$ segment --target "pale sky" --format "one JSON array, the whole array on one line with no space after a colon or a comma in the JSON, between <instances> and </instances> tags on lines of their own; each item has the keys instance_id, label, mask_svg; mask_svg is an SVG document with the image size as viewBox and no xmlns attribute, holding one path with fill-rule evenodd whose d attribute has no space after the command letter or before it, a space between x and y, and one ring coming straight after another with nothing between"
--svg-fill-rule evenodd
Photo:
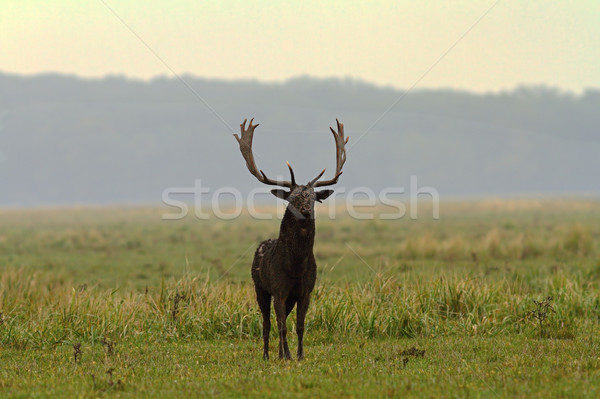
<instances>
[{"instance_id":1,"label":"pale sky","mask_svg":"<svg viewBox=\"0 0 600 399\"><path fill-rule=\"evenodd\" d=\"M319 77L353 77L377 84L405 88L411 87L497 0L412 1L225 1L176 0L172 1L130 0L0 0L0 71L23 74L58 72L90 77L118 74L145 79L160 75L173 76L169 69L108 9L107 4L175 73L218 78L250 78L265 81L278 81L304 74ZM501 0L431 71L416 87L423 88L449 87L477 91L494 91L513 88L522 84L544 84L577 92L587 87L600 87L600 1Z\"/></svg>"}]
</instances>

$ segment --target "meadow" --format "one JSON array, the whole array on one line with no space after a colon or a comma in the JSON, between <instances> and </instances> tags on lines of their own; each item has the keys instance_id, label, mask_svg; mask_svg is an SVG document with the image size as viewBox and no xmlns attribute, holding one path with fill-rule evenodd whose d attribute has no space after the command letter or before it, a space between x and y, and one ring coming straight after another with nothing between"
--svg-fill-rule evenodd
<instances>
[{"instance_id":1,"label":"meadow","mask_svg":"<svg viewBox=\"0 0 600 399\"><path fill-rule=\"evenodd\" d=\"M161 220L162 208L90 207L38 209L0 209L0 397L187 397L192 396L259 397L600 397L600 201L595 199L479 200L441 203L440 220L434 220L426 203L419 210L419 219L357 220L343 214L331 221L325 213L318 214L315 253L320 273L306 320L305 361L277 361L277 336L273 322L270 361L262 361L261 318L254 296L249 269L258 242L277 235L279 220L254 220L247 216L232 220L186 218L181 220ZM288 319L290 350L295 351L294 312Z\"/></svg>"}]
</instances>

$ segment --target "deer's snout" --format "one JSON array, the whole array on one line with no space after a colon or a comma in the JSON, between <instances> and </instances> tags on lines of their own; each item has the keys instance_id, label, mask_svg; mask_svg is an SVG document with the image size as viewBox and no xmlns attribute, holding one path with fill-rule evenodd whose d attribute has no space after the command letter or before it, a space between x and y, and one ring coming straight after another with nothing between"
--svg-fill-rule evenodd
<instances>
[{"instance_id":1,"label":"deer's snout","mask_svg":"<svg viewBox=\"0 0 600 399\"><path fill-rule=\"evenodd\" d=\"M312 215L312 208L309 206L305 206L307 207L301 207L300 210L301 214L306 217L311 217Z\"/></svg>"}]
</instances>

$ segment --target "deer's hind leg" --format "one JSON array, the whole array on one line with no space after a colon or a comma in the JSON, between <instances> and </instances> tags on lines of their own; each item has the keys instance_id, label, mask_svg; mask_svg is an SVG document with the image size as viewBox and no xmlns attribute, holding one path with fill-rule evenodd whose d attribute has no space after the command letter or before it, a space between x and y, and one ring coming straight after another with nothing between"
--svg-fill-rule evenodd
<instances>
[{"instance_id":1,"label":"deer's hind leg","mask_svg":"<svg viewBox=\"0 0 600 399\"><path fill-rule=\"evenodd\" d=\"M271 326L270 318L271 296L268 292L260 289L256 287L256 292L258 304L262 314L263 320L263 340L264 344L263 351L263 358L267 361L269 357L268 353L269 341L269 337Z\"/></svg>"}]
</instances>

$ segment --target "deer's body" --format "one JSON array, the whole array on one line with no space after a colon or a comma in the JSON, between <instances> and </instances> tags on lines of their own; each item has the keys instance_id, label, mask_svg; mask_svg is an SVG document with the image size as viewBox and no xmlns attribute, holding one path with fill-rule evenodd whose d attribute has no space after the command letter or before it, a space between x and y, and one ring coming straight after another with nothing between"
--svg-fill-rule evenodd
<instances>
[{"instance_id":1,"label":"deer's body","mask_svg":"<svg viewBox=\"0 0 600 399\"><path fill-rule=\"evenodd\" d=\"M310 294L315 286L317 268L313 253L313 247L315 230L314 219L297 220L291 211L286 211L281 227L279 238L263 241L257 249L252 266L252 278L254 282L257 299L263 318L263 333L264 349L263 358L268 359L268 347L270 328L270 310L272 297L278 322L280 354L287 358L291 357L287 341L287 328L285 320L296 304L298 305L296 328L299 340L298 349L298 358L303 358L303 344L304 320L309 303Z\"/></svg>"},{"instance_id":2,"label":"deer's body","mask_svg":"<svg viewBox=\"0 0 600 399\"><path fill-rule=\"evenodd\" d=\"M264 241L257 248L252 266L252 275L258 303L263 317L263 339L264 345L263 358L268 359L269 332L271 327L270 310L272 299L274 305L279 333L279 358L291 359L287 338L286 318L293 309L297 305L297 317L296 330L298 337L297 357L303 359L303 341L305 317L310 301L310 294L315 286L317 270L313 249L315 234L314 207L315 201L321 202L332 194L332 190L313 191L316 187L335 184L341 174L341 169L345 161L345 143L343 125L338 122L338 134L332 129L336 143L337 162L335 178L327 181L317 182L325 170L314 179L305 185L296 184L292 167L288 164L291 175L291 181L277 181L267 178L264 173L256 168L251 148L254 129L259 125L252 125L252 120L247 130L245 120L241 127L242 139L235 135L248 168L253 175L263 183L287 187L291 191L279 190L271 190L274 195L289 202L282 221L278 238Z\"/></svg>"}]
</instances>

